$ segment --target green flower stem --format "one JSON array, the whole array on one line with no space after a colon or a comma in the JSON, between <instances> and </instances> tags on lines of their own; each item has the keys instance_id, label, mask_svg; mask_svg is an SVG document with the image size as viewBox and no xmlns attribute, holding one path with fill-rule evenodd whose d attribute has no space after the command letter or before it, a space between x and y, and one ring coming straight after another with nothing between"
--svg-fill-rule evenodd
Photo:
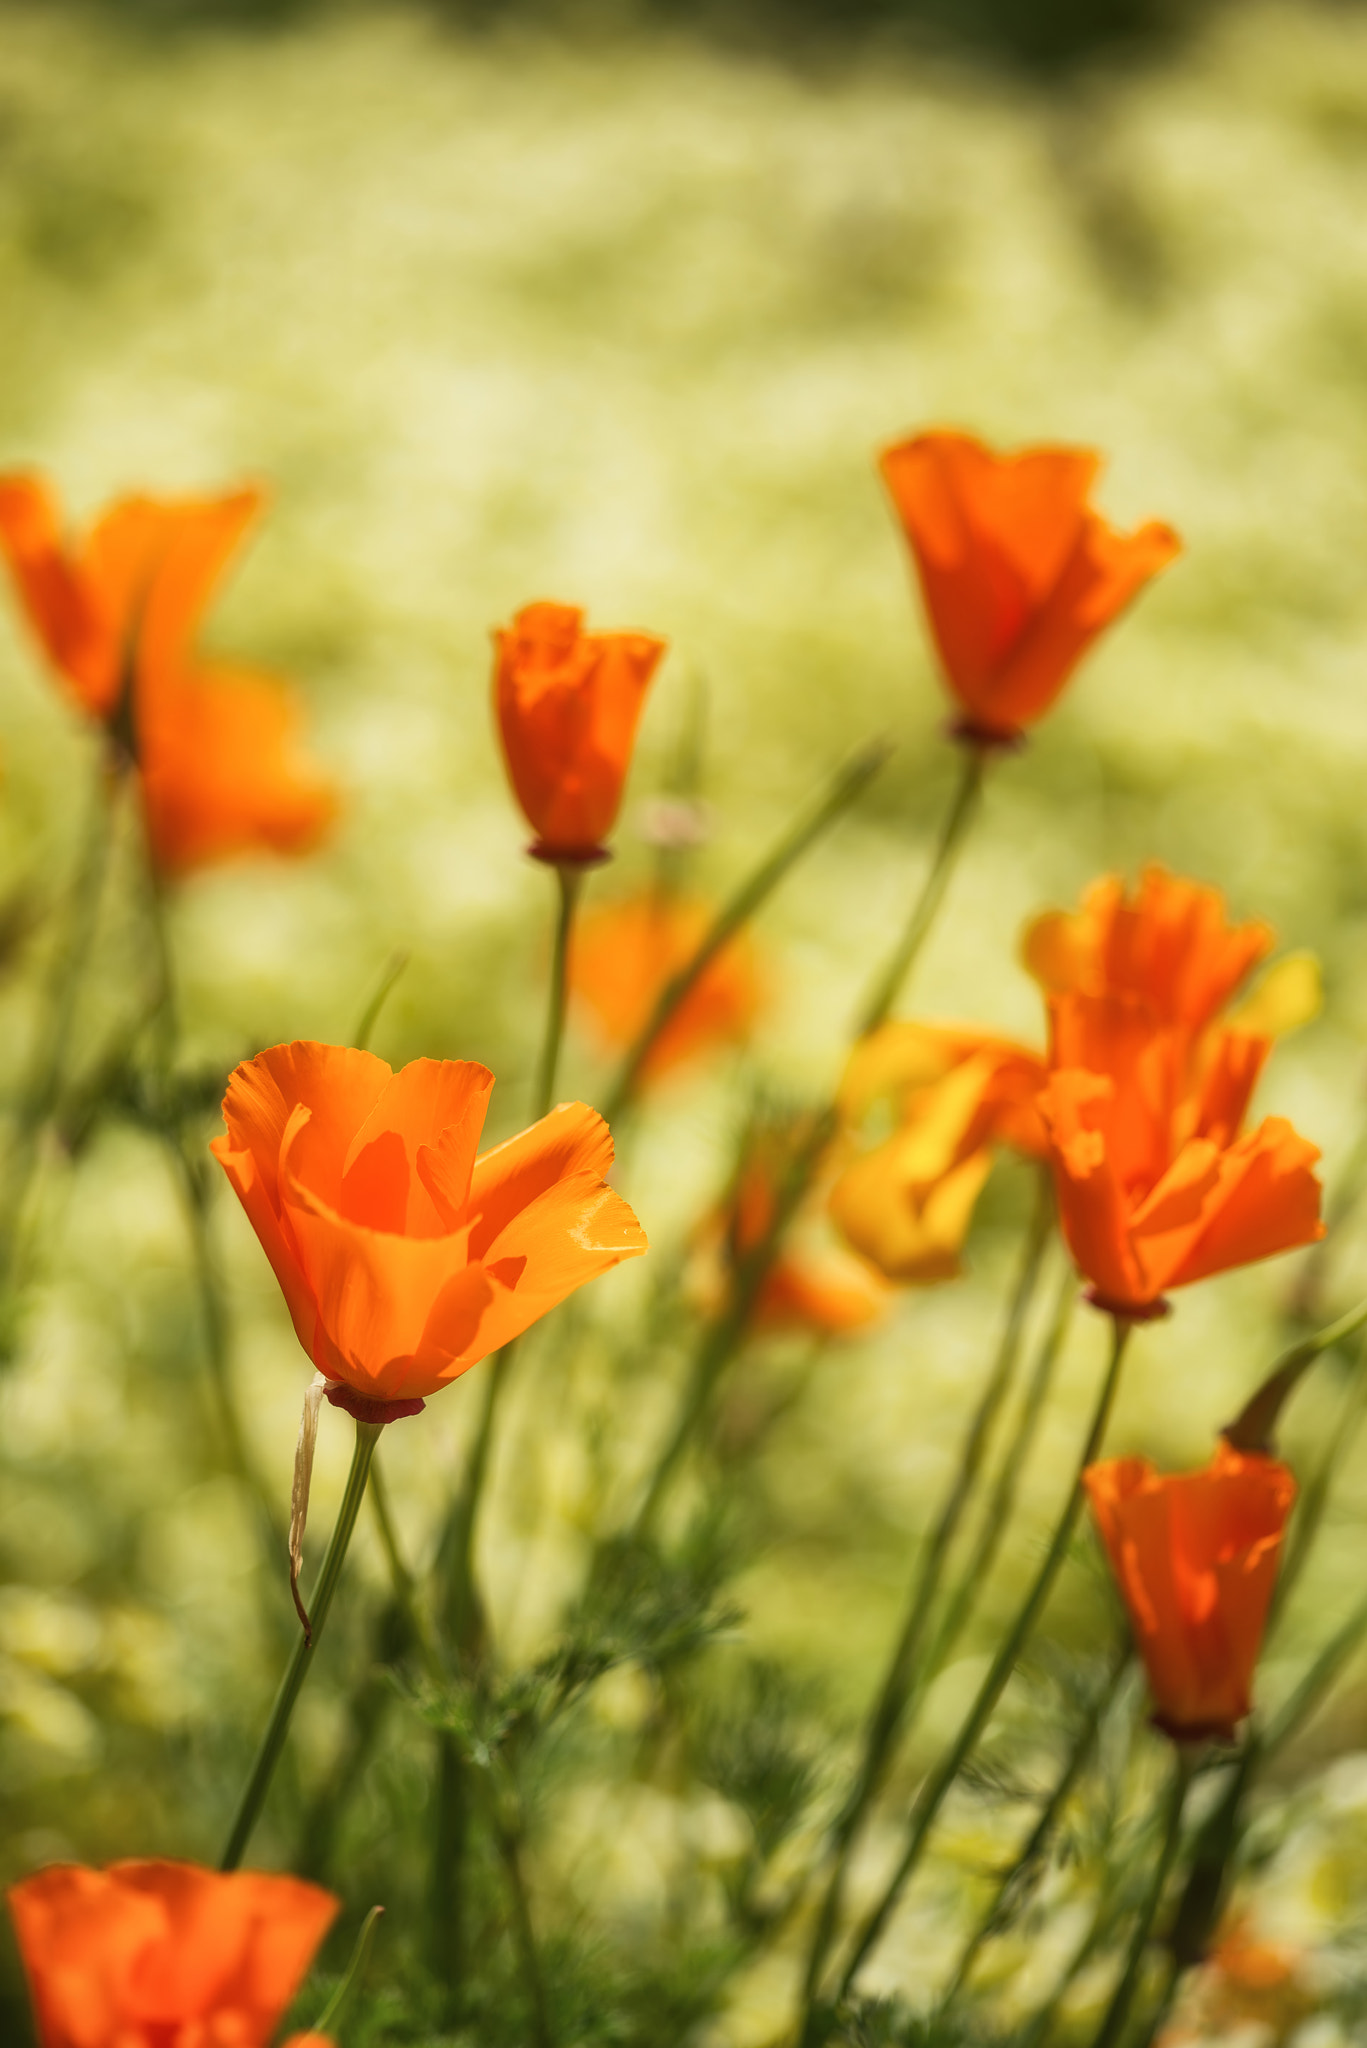
<instances>
[{"instance_id":1,"label":"green flower stem","mask_svg":"<svg viewBox=\"0 0 1367 2048\"><path fill-rule=\"evenodd\" d=\"M330 1542L310 1602L311 1635L301 1634L283 1677L248 1782L242 1793L220 1865L224 1871L237 1869L261 1811L287 1735L292 1713L321 1638L366 1487L374 1451L383 1425L357 1422L355 1448L344 1495Z\"/></svg>"},{"instance_id":2,"label":"green flower stem","mask_svg":"<svg viewBox=\"0 0 1367 2048\"><path fill-rule=\"evenodd\" d=\"M364 1970L378 1923L384 1912L384 1907L377 1905L370 1909L359 1932L347 1970L317 2021L313 2032L327 2034L332 2030L348 1998L358 1983Z\"/></svg>"},{"instance_id":3,"label":"green flower stem","mask_svg":"<svg viewBox=\"0 0 1367 2048\"><path fill-rule=\"evenodd\" d=\"M570 950L575 913L584 873L582 866L569 863L557 863L555 869L559 897L545 1033L537 1078L534 1118L539 1119L549 1113L555 1101L556 1079L566 1012Z\"/></svg>"},{"instance_id":4,"label":"green flower stem","mask_svg":"<svg viewBox=\"0 0 1367 2048\"><path fill-rule=\"evenodd\" d=\"M1116 2048L1123 2036L1138 1986L1154 1923L1181 1845L1181 1819L1196 1760L1196 1745L1178 1742L1175 1753L1161 1845L1152 1877L1137 1918L1121 1975L1091 2048Z\"/></svg>"},{"instance_id":5,"label":"green flower stem","mask_svg":"<svg viewBox=\"0 0 1367 2048\"><path fill-rule=\"evenodd\" d=\"M527 1887L521 1859L520 1835L517 1827L510 1824L500 1805L497 1788L491 1787L490 1807L493 1830L508 1890L512 1913L514 1934L520 1958L523 1983L531 2008L535 2048L554 2048L554 2039Z\"/></svg>"},{"instance_id":6,"label":"green flower stem","mask_svg":"<svg viewBox=\"0 0 1367 2048\"><path fill-rule=\"evenodd\" d=\"M386 962L367 1000L354 1029L350 1044L356 1050L368 1050L373 1032L389 996L408 966L411 956L408 950L401 948L392 953Z\"/></svg>"},{"instance_id":7,"label":"green flower stem","mask_svg":"<svg viewBox=\"0 0 1367 2048\"><path fill-rule=\"evenodd\" d=\"M887 1020L909 972L929 934L981 796L986 759L982 749L966 743L962 753L960 779L942 825L928 873L900 943L873 988L859 1019L857 1036L867 1037Z\"/></svg>"},{"instance_id":8,"label":"green flower stem","mask_svg":"<svg viewBox=\"0 0 1367 2048\"><path fill-rule=\"evenodd\" d=\"M645 1025L627 1053L603 1112L611 1125L633 1099L650 1052L676 1012L711 963L733 937L752 918L800 858L845 813L890 757L891 746L879 739L864 746L836 772L821 798L794 821L755 869L720 908L692 956L664 986Z\"/></svg>"},{"instance_id":9,"label":"green flower stem","mask_svg":"<svg viewBox=\"0 0 1367 2048\"><path fill-rule=\"evenodd\" d=\"M954 1743L923 1784L909 1815L907 1844L885 1892L860 1929L838 1983L837 2002L847 1995L858 1973L879 1939L922 1855L939 1810L982 1735L1010 1679L1021 1652L1043 1610L1066 1557L1083 1501L1083 1473L1099 1454L1116 1395L1132 1324L1121 1317L1114 1319L1110 1359L1066 1501L1042 1564L996 1655ZM815 2038L820 2024L814 2001L808 2007L807 2038Z\"/></svg>"},{"instance_id":10,"label":"green flower stem","mask_svg":"<svg viewBox=\"0 0 1367 2048\"><path fill-rule=\"evenodd\" d=\"M1367 1415L1367 1336L1359 1345L1349 1384L1345 1390L1334 1425L1303 1488L1290 1528L1285 1559L1274 1597L1272 1625L1280 1618L1304 1569L1317 1536L1335 1478Z\"/></svg>"},{"instance_id":11,"label":"green flower stem","mask_svg":"<svg viewBox=\"0 0 1367 2048\"><path fill-rule=\"evenodd\" d=\"M886 1776L912 1696L921 1681L921 1652L946 1559L979 1477L994 1426L1010 1388L1020 1354L1023 1333L1055 1222L1052 1186L1047 1170L1041 1168L1021 1263L993 1362L970 1422L946 1497L919 1557L902 1626L877 1699L866 1724L859 1763L849 1792L833 1827L828 1854L830 1873L810 1948L805 1981L807 1997L814 1993L840 1916L850 1855L870 1806Z\"/></svg>"},{"instance_id":12,"label":"green flower stem","mask_svg":"<svg viewBox=\"0 0 1367 2048\"><path fill-rule=\"evenodd\" d=\"M1003 1455L995 1483L986 1504L974 1548L951 1595L925 1665L927 1678L944 1667L969 1620L990 1574L1002 1542L1012 1522L1020 1480L1027 1463L1078 1296L1077 1278L1069 1265L1062 1275L1052 1316L1027 1387L1016 1430Z\"/></svg>"},{"instance_id":13,"label":"green flower stem","mask_svg":"<svg viewBox=\"0 0 1367 2048\"><path fill-rule=\"evenodd\" d=\"M53 957L36 1041L34 1069L19 1107L4 1179L3 1212L3 1259L9 1278L13 1276L14 1233L32 1181L39 1134L57 1107L82 977L93 940L124 772L108 749L102 754L68 899L66 924Z\"/></svg>"},{"instance_id":14,"label":"green flower stem","mask_svg":"<svg viewBox=\"0 0 1367 2048\"><path fill-rule=\"evenodd\" d=\"M1070 1798L1091 1756L1099 1729L1130 1666L1132 1652L1127 1641L1105 1680L1092 1697L1071 1744L1063 1766L1025 1842L997 1884L989 1904L961 1954L940 2002L941 2010L948 2009L966 1984L982 1948L1007 1924L1015 1907L1026 1895Z\"/></svg>"}]
</instances>

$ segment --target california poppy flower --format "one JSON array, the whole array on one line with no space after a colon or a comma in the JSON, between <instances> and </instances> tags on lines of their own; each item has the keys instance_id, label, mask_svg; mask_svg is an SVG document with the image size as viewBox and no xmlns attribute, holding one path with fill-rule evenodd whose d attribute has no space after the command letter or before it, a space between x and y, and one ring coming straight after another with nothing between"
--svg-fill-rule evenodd
<instances>
[{"instance_id":1,"label":"california poppy flower","mask_svg":"<svg viewBox=\"0 0 1367 2048\"><path fill-rule=\"evenodd\" d=\"M891 1098L897 1125L888 1139L845 1165L830 1194L831 1215L848 1243L890 1280L925 1283L954 1278L961 1269L961 1250L996 1147L1006 1146L1032 1158L1046 1156L1049 1142L1034 1105L1047 1074L1043 1059L1023 1045L972 1029L894 1020L861 1042L852 1054L841 1088L841 1110L856 1123L878 1098Z\"/></svg>"},{"instance_id":2,"label":"california poppy flower","mask_svg":"<svg viewBox=\"0 0 1367 2048\"><path fill-rule=\"evenodd\" d=\"M537 836L531 852L551 862L584 863L604 857L603 841L615 821L646 690L665 651L665 641L638 632L587 633L582 611L566 605L539 601L518 611L510 627L495 630L494 705L507 768L519 804Z\"/></svg>"},{"instance_id":3,"label":"california poppy flower","mask_svg":"<svg viewBox=\"0 0 1367 2048\"><path fill-rule=\"evenodd\" d=\"M1101 458L1089 449L1049 446L1001 456L968 434L935 430L891 446L881 455L881 469L914 556L928 618L948 687L962 708L961 735L980 744L1009 742L1050 708L1093 641L1153 575L1175 556L1181 545L1169 526L1151 521L1129 536L1118 532L1088 503Z\"/></svg>"},{"instance_id":4,"label":"california poppy flower","mask_svg":"<svg viewBox=\"0 0 1367 2048\"><path fill-rule=\"evenodd\" d=\"M604 906L581 915L571 942L570 988L592 1016L605 1046L623 1050L632 1045L647 1023L666 982L692 959L712 920L709 907L691 899L655 892ZM643 1077L651 1080L709 1050L745 1038L763 1002L763 979L752 939L741 931L711 960L656 1039L642 1068Z\"/></svg>"},{"instance_id":5,"label":"california poppy flower","mask_svg":"<svg viewBox=\"0 0 1367 2048\"><path fill-rule=\"evenodd\" d=\"M476 1158L494 1076L476 1062L416 1060L397 1073L372 1054L306 1041L268 1049L233 1072L222 1109L228 1132L212 1143L280 1282L301 1346L335 1389L329 1398L370 1420L374 1402L408 1412L492 1351L499 1349L585 1282L648 1247L629 1206L605 1184L614 1148L605 1122L583 1103L562 1104L530 1129Z\"/></svg>"},{"instance_id":6,"label":"california poppy flower","mask_svg":"<svg viewBox=\"0 0 1367 2048\"><path fill-rule=\"evenodd\" d=\"M1250 1098L1271 1042L1266 1038L1214 1025L1195 1040L1185 1030L1157 1030L1144 1007L1121 997L1058 996L1051 1001L1052 1073L1037 1102L1048 1135L1062 1226L1076 1265L1092 1284L1094 1300L1113 1313L1141 1318L1156 1311L1169 1289L1315 1241L1324 1233L1319 1217L1321 1186L1313 1170L1320 1153L1283 1118L1270 1117L1246 1135L1242 1129Z\"/></svg>"},{"instance_id":7,"label":"california poppy flower","mask_svg":"<svg viewBox=\"0 0 1367 2048\"><path fill-rule=\"evenodd\" d=\"M66 542L55 497L39 477L0 478L0 539L34 631L77 702L114 733L140 769L151 852L160 871L174 874L255 847L297 852L314 843L336 813L335 793L295 752L298 709L289 690L273 677L201 657L193 643L202 613L262 499L252 488L210 498L162 500L140 495L119 500L99 518L82 546Z\"/></svg>"},{"instance_id":8,"label":"california poppy flower","mask_svg":"<svg viewBox=\"0 0 1367 2048\"><path fill-rule=\"evenodd\" d=\"M818 1335L839 1336L871 1324L884 1312L886 1290L869 1265L837 1244L822 1241L819 1204L808 1203L790 1225L761 1282L751 1315L751 1329L775 1333L805 1331ZM745 1259L761 1245L772 1228L787 1146L801 1133L768 1131L758 1133L728 1201L706 1218L693 1240L692 1291L709 1314L719 1313Z\"/></svg>"},{"instance_id":9,"label":"california poppy flower","mask_svg":"<svg viewBox=\"0 0 1367 2048\"><path fill-rule=\"evenodd\" d=\"M1092 1465L1084 1476L1092 1511L1130 1619L1161 1727L1178 1738L1229 1737L1250 1709L1250 1691L1276 1578L1282 1538L1297 1492L1289 1467L1272 1457L1240 1454L1222 1440L1209 1467L1182 1475L1161 1475L1143 1458L1123 1458Z\"/></svg>"},{"instance_id":10,"label":"california poppy flower","mask_svg":"<svg viewBox=\"0 0 1367 2048\"><path fill-rule=\"evenodd\" d=\"M8 1898L31 1991L41 2048L211 2048L267 2048L340 1905L328 1892L291 1877L240 1872L227 1875L179 1862L123 1861L102 1870L54 1864L10 1889ZM321 2042L317 2034L295 2036L286 2048Z\"/></svg>"}]
</instances>

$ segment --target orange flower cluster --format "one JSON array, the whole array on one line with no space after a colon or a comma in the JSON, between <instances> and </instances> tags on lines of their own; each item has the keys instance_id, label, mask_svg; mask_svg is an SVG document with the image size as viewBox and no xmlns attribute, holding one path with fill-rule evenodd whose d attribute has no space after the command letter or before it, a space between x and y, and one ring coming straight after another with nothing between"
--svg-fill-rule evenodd
<instances>
[{"instance_id":1,"label":"orange flower cluster","mask_svg":"<svg viewBox=\"0 0 1367 2048\"><path fill-rule=\"evenodd\" d=\"M552 863L588 864L605 857L604 840L616 818L646 690L665 651L665 642L642 633L586 633L581 610L543 601L523 608L509 627L496 630L495 709L510 779L525 816L538 836L531 852Z\"/></svg>"},{"instance_id":2,"label":"orange flower cluster","mask_svg":"<svg viewBox=\"0 0 1367 2048\"><path fill-rule=\"evenodd\" d=\"M1001 457L967 434L936 430L885 449L881 467L916 563L925 606L947 685L961 707L959 735L979 745L1010 744L1051 707L1095 638L1181 549L1170 527L1151 521L1129 536L1117 532L1087 502L1101 459L1090 449L1046 447Z\"/></svg>"},{"instance_id":3,"label":"orange flower cluster","mask_svg":"<svg viewBox=\"0 0 1367 2048\"><path fill-rule=\"evenodd\" d=\"M295 1878L242 1872L225 1875L185 1863L126 1860L103 1870L53 1865L14 1887L7 1896L31 1990L41 2048L267 2048L339 1907L336 1897ZM330 2048L323 2035L293 2035L284 2048Z\"/></svg>"},{"instance_id":4,"label":"orange flower cluster","mask_svg":"<svg viewBox=\"0 0 1367 2048\"><path fill-rule=\"evenodd\" d=\"M1024 957L1048 993L1049 1057L983 1032L891 1023L856 1050L843 1087L847 1111L856 1121L875 1097L893 1095L899 1124L889 1141L850 1164L833 1190L832 1211L849 1242L893 1279L931 1280L952 1275L993 1148L1003 1145L1051 1163L1064 1233L1099 1305L1133 1319L1157 1312L1168 1289L1313 1241L1320 1235L1317 1151L1277 1117L1244 1132L1249 1101L1276 1030L1291 1028L1313 1010L1315 988L1303 962L1290 957L1240 1015L1220 1016L1274 939L1263 924L1229 927L1218 892L1149 867L1132 898L1114 876L1093 885L1077 915L1050 914L1026 931Z\"/></svg>"},{"instance_id":5,"label":"orange flower cluster","mask_svg":"<svg viewBox=\"0 0 1367 2048\"><path fill-rule=\"evenodd\" d=\"M474 1062L417 1060L397 1073L370 1053L304 1041L264 1052L233 1072L222 1109L228 1132L212 1146L263 1245L284 1294L300 1344L332 1385L328 1398L367 1420L385 1420L406 1412L520 1333L585 1282L648 1247L629 1206L605 1184L614 1148L605 1122L582 1103L563 1104L525 1132L477 1157L494 1076Z\"/></svg>"},{"instance_id":6,"label":"orange flower cluster","mask_svg":"<svg viewBox=\"0 0 1367 2048\"><path fill-rule=\"evenodd\" d=\"M1177 1739L1228 1738L1249 1711L1251 1685L1274 1588L1283 1535L1297 1492L1290 1470L1274 1457L1240 1454L1222 1440L1209 1467L1179 1476L1160 1476L1144 1458L1123 1458L1091 1466L1084 1477L1091 1508L1130 1618L1161 1726Z\"/></svg>"},{"instance_id":7,"label":"orange flower cluster","mask_svg":"<svg viewBox=\"0 0 1367 2048\"><path fill-rule=\"evenodd\" d=\"M294 853L315 844L336 813L336 794L294 752L299 713L290 692L272 677L201 656L194 642L200 619L228 562L261 504L258 492L247 488L216 498L169 500L138 496L120 499L101 516L80 548L67 544L56 499L44 481L32 475L0 477L0 541L31 623L52 664L82 708L108 728L139 767L152 856L161 872L173 875L259 846Z\"/></svg>"},{"instance_id":8,"label":"orange flower cluster","mask_svg":"<svg viewBox=\"0 0 1367 2048\"><path fill-rule=\"evenodd\" d=\"M629 1048L648 1022L665 984L695 955L712 919L706 904L655 891L584 914L575 928L570 961L570 989L592 1016L604 1045L617 1050ZM756 952L748 933L741 932L712 959L656 1037L641 1070L642 1080L653 1080L710 1050L745 1039L761 1007L765 990Z\"/></svg>"}]
</instances>

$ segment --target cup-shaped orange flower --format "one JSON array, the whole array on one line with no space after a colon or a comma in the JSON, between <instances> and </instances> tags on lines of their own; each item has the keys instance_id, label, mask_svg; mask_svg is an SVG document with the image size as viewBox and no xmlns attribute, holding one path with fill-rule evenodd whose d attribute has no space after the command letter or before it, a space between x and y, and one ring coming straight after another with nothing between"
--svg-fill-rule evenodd
<instances>
[{"instance_id":1,"label":"cup-shaped orange flower","mask_svg":"<svg viewBox=\"0 0 1367 2048\"><path fill-rule=\"evenodd\" d=\"M313 845L336 814L335 791L299 755L294 741L300 716L292 693L274 677L201 658L194 644L199 623L226 567L260 508L261 494L250 487L216 497L173 499L133 496L118 500L96 521L84 542L67 541L55 495L38 476L0 477L0 539L31 625L54 667L83 709L108 727L141 770L150 846L159 870L173 874L256 847L296 853Z\"/></svg>"},{"instance_id":2,"label":"cup-shaped orange flower","mask_svg":"<svg viewBox=\"0 0 1367 2048\"><path fill-rule=\"evenodd\" d=\"M1158 1724L1177 1738L1228 1737L1249 1711L1251 1687L1276 1578L1284 1530L1297 1493L1289 1467L1272 1457L1237 1453L1222 1440L1209 1466L1195 1472L1164 1476L1142 1458L1122 1458L1091 1466L1084 1475L1088 1497L1146 1669Z\"/></svg>"},{"instance_id":3,"label":"cup-shaped orange flower","mask_svg":"<svg viewBox=\"0 0 1367 2048\"><path fill-rule=\"evenodd\" d=\"M217 2048L267 2048L337 1911L339 1901L318 1887L290 1877L241 1872L227 1875L182 1863L149 1860L119 1862L102 1871L77 1866L53 1865L9 1890L9 1903L32 1995L41 2048Z\"/></svg>"},{"instance_id":4,"label":"cup-shaped orange flower","mask_svg":"<svg viewBox=\"0 0 1367 2048\"><path fill-rule=\"evenodd\" d=\"M581 864L604 858L604 841L617 816L645 694L665 650L665 641L637 632L588 633L580 609L556 603L538 602L521 609L509 627L495 630L494 705L508 773L521 808L537 836L531 852L552 863Z\"/></svg>"},{"instance_id":5,"label":"cup-shaped orange flower","mask_svg":"<svg viewBox=\"0 0 1367 2048\"><path fill-rule=\"evenodd\" d=\"M1022 938L1022 956L1029 971L1047 992L1126 996L1144 1004L1157 1025L1199 1032L1216 1019L1276 943L1272 928L1261 921L1230 924L1221 892L1149 864L1132 893L1121 876L1103 876L1086 889L1078 912L1049 912L1029 923Z\"/></svg>"},{"instance_id":6,"label":"cup-shaped orange flower","mask_svg":"<svg viewBox=\"0 0 1367 2048\"><path fill-rule=\"evenodd\" d=\"M570 959L570 990L592 1017L603 1045L619 1051L631 1046L648 1023L663 988L694 956L712 921L708 906L692 899L656 892L605 905L582 915L575 928ZM746 1038L762 1006L765 992L761 967L748 932L741 931L710 961L655 1039L640 1072L649 1081L707 1053Z\"/></svg>"},{"instance_id":7,"label":"cup-shaped orange flower","mask_svg":"<svg viewBox=\"0 0 1367 2048\"><path fill-rule=\"evenodd\" d=\"M889 1279L922 1284L954 1278L960 1271L962 1247L996 1147L1004 1146L1036 1159L1047 1155L1048 1141L1034 1101L1047 1076L1044 1060L1025 1046L971 1028L893 1021L863 1040L853 1053L841 1085L841 1110L856 1122L878 1098L891 1098L898 1123L890 1138L849 1162L831 1189L830 1211L845 1240Z\"/></svg>"},{"instance_id":8,"label":"cup-shaped orange flower","mask_svg":"<svg viewBox=\"0 0 1367 2048\"><path fill-rule=\"evenodd\" d=\"M1195 1039L1186 1030L1157 1030L1146 1007L1119 997L1063 996L1051 1001L1054 1070L1037 1103L1049 1137L1061 1223L1075 1262L1092 1286L1094 1301L1111 1312L1138 1320L1159 1311L1168 1290L1314 1241L1324 1234L1320 1214L1321 1187L1314 1170L1320 1152L1281 1117L1269 1117L1248 1134L1242 1130L1252 1091L1271 1045L1268 1039L1215 1025Z\"/></svg>"},{"instance_id":9,"label":"cup-shaped orange flower","mask_svg":"<svg viewBox=\"0 0 1367 2048\"><path fill-rule=\"evenodd\" d=\"M582 1284L648 1247L630 1207L605 1184L614 1149L604 1119L581 1103L563 1104L520 1135L476 1157L494 1076L475 1062L416 1060L397 1073L372 1054L306 1041L266 1050L233 1072L222 1108L228 1133L212 1143L276 1273L302 1347L334 1388L329 1397L364 1419L386 1420L379 1408L404 1413L516 1336Z\"/></svg>"},{"instance_id":10,"label":"cup-shaped orange flower","mask_svg":"<svg viewBox=\"0 0 1367 2048\"><path fill-rule=\"evenodd\" d=\"M960 734L979 744L1010 742L1051 707L1093 641L1153 575L1174 558L1181 544L1167 525L1151 521L1127 536L1116 531L1088 502L1101 459L1089 449L1049 446L1001 456L967 433L934 430L891 446L881 455L881 468L914 557L928 619L947 685L961 707Z\"/></svg>"}]
</instances>

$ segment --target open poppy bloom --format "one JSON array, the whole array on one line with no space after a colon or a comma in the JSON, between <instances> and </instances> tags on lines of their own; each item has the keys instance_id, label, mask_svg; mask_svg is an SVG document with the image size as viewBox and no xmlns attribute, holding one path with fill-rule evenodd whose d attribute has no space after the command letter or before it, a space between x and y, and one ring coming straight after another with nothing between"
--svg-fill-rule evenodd
<instances>
[{"instance_id":1,"label":"open poppy bloom","mask_svg":"<svg viewBox=\"0 0 1367 2048\"><path fill-rule=\"evenodd\" d=\"M1120 997L1060 996L1051 1000L1053 1070L1037 1104L1049 1136L1062 1227L1075 1263L1092 1284L1094 1302L1114 1314L1139 1319L1160 1311L1167 1290L1315 1241L1323 1235L1316 1149L1278 1116L1241 1135L1251 1094L1270 1047L1269 1039L1215 1025L1195 1039L1186 1030L1157 1030L1146 1007Z\"/></svg>"},{"instance_id":2,"label":"open poppy bloom","mask_svg":"<svg viewBox=\"0 0 1367 2048\"><path fill-rule=\"evenodd\" d=\"M33 2000L41 2048L261 2048L267 2048L338 1909L339 1900L315 1886L291 1877L241 1872L224 1874L178 1862L129 1860L102 1870L54 1864L12 1888L8 1897ZM312 2048L323 2036L295 2035L285 2048Z\"/></svg>"},{"instance_id":3,"label":"open poppy bloom","mask_svg":"<svg viewBox=\"0 0 1367 2048\"><path fill-rule=\"evenodd\" d=\"M583 1283L648 1247L632 1210L605 1183L614 1148L604 1119L582 1104L562 1104L525 1132L476 1158L494 1076L476 1062L416 1060L397 1073L370 1053L307 1042L272 1048L234 1070L222 1107L228 1133L212 1143L280 1282L301 1345L331 1386L328 1397L366 1421L406 1412L524 1330Z\"/></svg>"},{"instance_id":4,"label":"open poppy bloom","mask_svg":"<svg viewBox=\"0 0 1367 2048\"><path fill-rule=\"evenodd\" d=\"M706 904L653 892L587 912L577 921L571 945L570 988L591 1014L607 1047L626 1050L644 1029L667 982L692 959L712 920ZM651 1080L703 1053L745 1038L763 1002L763 981L752 940L741 931L710 961L654 1042L641 1072Z\"/></svg>"},{"instance_id":5,"label":"open poppy bloom","mask_svg":"<svg viewBox=\"0 0 1367 2048\"><path fill-rule=\"evenodd\" d=\"M1182 1475L1161 1475L1143 1458L1122 1458L1090 1466L1083 1476L1092 1511L1127 1610L1153 1695L1157 1723L1178 1739L1228 1738L1250 1709L1250 1691L1276 1578L1282 1538L1297 1492L1289 1467L1269 1456L1240 1454L1222 1440L1209 1467Z\"/></svg>"},{"instance_id":6,"label":"open poppy bloom","mask_svg":"<svg viewBox=\"0 0 1367 2048\"><path fill-rule=\"evenodd\" d=\"M776 1333L802 1330L836 1337L876 1322L886 1306L886 1289L868 1265L839 1245L821 1240L819 1217L810 1206L794 1220L761 1283L751 1317L751 1329ZM713 1315L721 1310L738 1268L764 1241L775 1219L778 1180L785 1162L781 1133L759 1133L729 1201L705 1220L693 1240L692 1289L703 1307Z\"/></svg>"},{"instance_id":7,"label":"open poppy bloom","mask_svg":"<svg viewBox=\"0 0 1367 2048\"><path fill-rule=\"evenodd\" d=\"M541 601L519 611L510 627L495 630L494 704L508 772L520 806L538 838L530 851L551 863L582 864L604 858L603 842L617 815L645 693L665 650L665 641L640 633L586 633L580 609Z\"/></svg>"},{"instance_id":8,"label":"open poppy bloom","mask_svg":"<svg viewBox=\"0 0 1367 2048\"><path fill-rule=\"evenodd\" d=\"M878 1098L891 1098L898 1123L890 1138L845 1166L829 1198L832 1216L848 1243L890 1280L925 1283L955 1278L978 1195L989 1173L994 1148L1005 1145L1029 1157L1044 1157L1049 1143L1033 1103L1047 1076L1042 1057L1013 1042L968 1028L892 1021L862 1041L853 1051L841 1088L841 1110L857 1121Z\"/></svg>"},{"instance_id":9,"label":"open poppy bloom","mask_svg":"<svg viewBox=\"0 0 1367 2048\"><path fill-rule=\"evenodd\" d=\"M336 813L335 793L295 752L298 710L291 692L272 676L201 658L193 644L199 621L226 565L260 506L260 493L248 488L216 498L161 500L139 495L119 500L100 517L81 548L67 545L56 500L40 478L13 475L0 481L0 537L31 623L49 658L83 708L115 734L140 767L150 846L159 870L173 874L258 847L294 853L313 845Z\"/></svg>"},{"instance_id":10,"label":"open poppy bloom","mask_svg":"<svg viewBox=\"0 0 1367 2048\"><path fill-rule=\"evenodd\" d=\"M1179 553L1180 543L1168 525L1151 521L1129 536L1119 533L1087 502L1101 462L1092 450L1051 446L1001 456L965 433L935 430L887 448L880 465L915 559L924 602L948 687L962 708L961 736L980 744L1009 743L1050 708L1088 647L1151 577Z\"/></svg>"}]
</instances>

